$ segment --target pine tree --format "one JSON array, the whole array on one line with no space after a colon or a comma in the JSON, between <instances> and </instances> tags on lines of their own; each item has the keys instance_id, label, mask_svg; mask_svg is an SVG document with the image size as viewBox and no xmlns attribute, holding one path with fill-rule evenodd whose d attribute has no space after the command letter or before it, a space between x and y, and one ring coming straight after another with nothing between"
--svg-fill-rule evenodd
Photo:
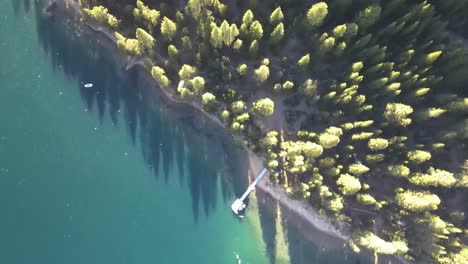
<instances>
[{"instance_id":1,"label":"pine tree","mask_svg":"<svg viewBox=\"0 0 468 264\"><path fill-rule=\"evenodd\" d=\"M179 73L178 73L181 80L185 80L186 81L190 79L195 73L196 72L196 68L192 66L185 64L184 64L179 71Z\"/></svg>"},{"instance_id":2,"label":"pine tree","mask_svg":"<svg viewBox=\"0 0 468 264\"><path fill-rule=\"evenodd\" d=\"M272 115L274 111L274 103L271 99L267 98L263 98L265 99L261 99L253 103L253 107L252 109L256 115L258 115L264 117Z\"/></svg>"},{"instance_id":3,"label":"pine tree","mask_svg":"<svg viewBox=\"0 0 468 264\"><path fill-rule=\"evenodd\" d=\"M169 45L168 48L168 53L170 57L174 59L178 57L179 52L177 48L173 45Z\"/></svg>"},{"instance_id":4,"label":"pine tree","mask_svg":"<svg viewBox=\"0 0 468 264\"><path fill-rule=\"evenodd\" d=\"M362 187L361 183L360 183L359 179L349 174L341 174L336 183L340 186L340 189L344 196L345 195L353 195L357 193Z\"/></svg>"},{"instance_id":5,"label":"pine tree","mask_svg":"<svg viewBox=\"0 0 468 264\"><path fill-rule=\"evenodd\" d=\"M202 92L205 86L205 82L204 78L200 76L195 76L190 82L192 86L193 90L195 94L200 95Z\"/></svg>"},{"instance_id":6,"label":"pine tree","mask_svg":"<svg viewBox=\"0 0 468 264\"><path fill-rule=\"evenodd\" d=\"M436 210L441 202L440 198L436 195L428 192L410 191L409 190L397 194L395 198L397 204L406 210L414 212L420 212L431 211Z\"/></svg>"},{"instance_id":7,"label":"pine tree","mask_svg":"<svg viewBox=\"0 0 468 264\"><path fill-rule=\"evenodd\" d=\"M381 13L382 9L379 4L372 4L360 12L359 12L356 23L358 24L359 28L366 30L377 22L380 18Z\"/></svg>"},{"instance_id":8,"label":"pine tree","mask_svg":"<svg viewBox=\"0 0 468 264\"><path fill-rule=\"evenodd\" d=\"M136 32L136 36L138 40L139 43L143 49L149 52L150 51L151 51L155 44L155 40L151 34L140 28L137 28Z\"/></svg>"},{"instance_id":9,"label":"pine tree","mask_svg":"<svg viewBox=\"0 0 468 264\"><path fill-rule=\"evenodd\" d=\"M323 148L327 149L335 147L340 141L339 137L328 133L324 133L319 136L319 143Z\"/></svg>"},{"instance_id":10,"label":"pine tree","mask_svg":"<svg viewBox=\"0 0 468 264\"><path fill-rule=\"evenodd\" d=\"M170 82L165 73L164 69L161 68L157 66L153 66L151 72L153 79L155 79L161 86L165 88L169 87L170 83Z\"/></svg>"},{"instance_id":11,"label":"pine tree","mask_svg":"<svg viewBox=\"0 0 468 264\"><path fill-rule=\"evenodd\" d=\"M177 31L177 27L175 23L173 21L166 17L164 17L161 24L161 33L164 37L166 40L171 41L175 36Z\"/></svg>"},{"instance_id":12,"label":"pine tree","mask_svg":"<svg viewBox=\"0 0 468 264\"><path fill-rule=\"evenodd\" d=\"M416 164L420 164L425 162L431 159L431 153L421 150L415 150L413 151L409 151L407 154L408 159L412 162Z\"/></svg>"},{"instance_id":13,"label":"pine tree","mask_svg":"<svg viewBox=\"0 0 468 264\"><path fill-rule=\"evenodd\" d=\"M221 48L223 44L223 36L222 32L220 28L216 26L215 25L212 29L210 36L210 43L216 48Z\"/></svg>"},{"instance_id":14,"label":"pine tree","mask_svg":"<svg viewBox=\"0 0 468 264\"><path fill-rule=\"evenodd\" d=\"M252 56L256 55L258 51L258 42L257 40L253 40L250 45L249 48L249 54Z\"/></svg>"},{"instance_id":15,"label":"pine tree","mask_svg":"<svg viewBox=\"0 0 468 264\"><path fill-rule=\"evenodd\" d=\"M261 65L260 67L254 70L254 76L257 82L262 83L267 79L268 79L270 72L268 66L264 65Z\"/></svg>"},{"instance_id":16,"label":"pine tree","mask_svg":"<svg viewBox=\"0 0 468 264\"><path fill-rule=\"evenodd\" d=\"M456 180L453 173L443 170L430 167L426 174L420 173L415 174L409 179L411 183L417 185L426 187L430 186L437 187L453 187L456 182Z\"/></svg>"},{"instance_id":17,"label":"pine tree","mask_svg":"<svg viewBox=\"0 0 468 264\"><path fill-rule=\"evenodd\" d=\"M252 23L249 28L249 34L250 38L254 40L258 40L262 38L263 34L263 30L262 26L259 21L255 20L257 21L252 22Z\"/></svg>"},{"instance_id":18,"label":"pine tree","mask_svg":"<svg viewBox=\"0 0 468 264\"><path fill-rule=\"evenodd\" d=\"M213 93L207 92L202 95L202 102L204 106L210 106L216 99L215 95L211 94Z\"/></svg>"},{"instance_id":19,"label":"pine tree","mask_svg":"<svg viewBox=\"0 0 468 264\"><path fill-rule=\"evenodd\" d=\"M328 13L328 5L324 2L320 2L311 6L307 13L307 21L310 26L314 28L316 28L322 25L323 21L327 15Z\"/></svg>"},{"instance_id":20,"label":"pine tree","mask_svg":"<svg viewBox=\"0 0 468 264\"><path fill-rule=\"evenodd\" d=\"M282 12L281 7L277 7L272 13L270 17L270 23L273 25L275 25L281 22L282 22L284 17Z\"/></svg>"},{"instance_id":21,"label":"pine tree","mask_svg":"<svg viewBox=\"0 0 468 264\"><path fill-rule=\"evenodd\" d=\"M271 34L271 42L275 44L279 43L282 39L284 35L284 28L283 23L279 23L275 28Z\"/></svg>"},{"instance_id":22,"label":"pine tree","mask_svg":"<svg viewBox=\"0 0 468 264\"><path fill-rule=\"evenodd\" d=\"M333 36L336 38L334 39L339 39L343 37L345 34L347 30L347 25L345 24L340 25L336 26L333 30Z\"/></svg>"},{"instance_id":23,"label":"pine tree","mask_svg":"<svg viewBox=\"0 0 468 264\"><path fill-rule=\"evenodd\" d=\"M134 9L134 16L137 18L141 17L149 23L151 29L153 27L157 24L160 14L160 12L156 10L151 9L145 5L144 4L141 0L137 0L137 8Z\"/></svg>"},{"instance_id":24,"label":"pine tree","mask_svg":"<svg viewBox=\"0 0 468 264\"><path fill-rule=\"evenodd\" d=\"M250 9L248 10L244 13L242 20L242 23L248 27L252 22L254 17L254 16L251 10Z\"/></svg>"},{"instance_id":25,"label":"pine tree","mask_svg":"<svg viewBox=\"0 0 468 264\"><path fill-rule=\"evenodd\" d=\"M311 55L307 54L303 56L297 61L299 62L297 62L299 66L305 68L310 62L310 56Z\"/></svg>"},{"instance_id":26,"label":"pine tree","mask_svg":"<svg viewBox=\"0 0 468 264\"><path fill-rule=\"evenodd\" d=\"M404 126L404 127L409 125L412 121L411 119L406 116L410 115L413 111L413 107L399 103L388 103L386 106L384 114L385 119L390 123L395 125Z\"/></svg>"}]
</instances>

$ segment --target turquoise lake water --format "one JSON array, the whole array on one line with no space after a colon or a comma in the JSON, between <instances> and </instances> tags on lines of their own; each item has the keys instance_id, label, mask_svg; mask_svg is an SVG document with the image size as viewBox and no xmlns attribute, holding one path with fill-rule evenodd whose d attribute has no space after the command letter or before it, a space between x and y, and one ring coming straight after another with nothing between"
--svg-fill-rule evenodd
<instances>
[{"instance_id":1,"label":"turquoise lake water","mask_svg":"<svg viewBox=\"0 0 468 264\"><path fill-rule=\"evenodd\" d=\"M115 68L93 41L84 42L86 33L69 32L62 20L45 18L32 1L2 0L0 4L0 47L1 51L0 80L0 264L49 264L188 263L213 264L236 263L235 252L241 256L243 263L263 264L271 263L362 263L340 249L322 250L320 246L327 241L306 242L298 231L282 217L257 205L255 196L251 199L246 218L241 221L232 215L229 205L248 186L246 156L208 121L191 112L170 105L152 94L152 88L142 81L137 71L123 72ZM87 89L82 84L92 82L95 87Z\"/></svg>"}]
</instances>

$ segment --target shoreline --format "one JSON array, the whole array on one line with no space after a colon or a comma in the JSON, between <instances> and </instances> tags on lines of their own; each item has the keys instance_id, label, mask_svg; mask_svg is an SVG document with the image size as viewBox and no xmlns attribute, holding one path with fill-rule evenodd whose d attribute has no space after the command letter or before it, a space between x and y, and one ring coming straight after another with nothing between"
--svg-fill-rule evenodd
<instances>
[{"instance_id":1,"label":"shoreline","mask_svg":"<svg viewBox=\"0 0 468 264\"><path fill-rule=\"evenodd\" d=\"M269 178L266 178L258 183L258 187L267 194L276 200L281 204L314 227L319 231L331 236L338 238L344 242L350 238L346 235L342 231L333 226L327 218L318 214L312 206L302 201L294 200L288 196L280 186L274 185L270 182ZM116 46L115 39L103 28L97 28L91 25L79 21L82 15L81 9L74 0L56 0L57 4L62 6L56 7L61 11L68 12L77 22L88 27L94 32L102 35ZM192 102L185 102L174 98L174 94L156 85L159 91L170 103L188 106L195 109L225 130L226 128L217 117L207 112L200 106ZM255 174L263 168L263 162L261 158L253 153L245 144L241 143L241 146L248 156L249 163L248 167L251 173ZM139 63L135 63L128 59L128 55L121 54L120 58L125 57L125 65L124 70L129 70L134 67L143 67L145 78L149 77L150 72ZM237 138L227 131L231 137ZM130 62L131 66L127 68Z\"/></svg>"},{"instance_id":2,"label":"shoreline","mask_svg":"<svg viewBox=\"0 0 468 264\"><path fill-rule=\"evenodd\" d=\"M301 226L300 222L304 223L315 230L310 230L306 229L304 237L312 242L322 242L312 240L317 238L312 236L318 232L325 236L333 237L337 240L326 248L344 248L346 243L349 239L349 235L345 231L335 227L328 217L321 215L308 203L290 198L283 189L279 186L270 182L269 177L258 183L258 188L267 195L280 203L286 210L288 215L293 214L291 218L295 225ZM231 134L220 120L212 114L207 112L196 102L188 102L180 100L176 98L174 92L168 91L156 84L147 68L140 62L131 58L127 55L119 52L118 56L114 57L115 62L121 67L122 74L133 68L143 75L140 76L153 83L152 87L157 87L150 92L157 93L165 104L171 104L180 110L190 109L192 111L198 112L212 121L224 131L223 133L230 136L236 141L243 138ZM62 12L65 17L70 19L82 26L88 28L107 42L99 44L106 47L110 50L117 50L115 39L105 28L97 27L85 23L81 21L82 15L81 9L75 0L55 0L57 7L54 12ZM237 143L243 148L248 159L248 169L253 176L263 168L263 162L262 158L253 153L242 141ZM391 258L401 262L407 262L398 257ZM367 255L365 249L359 254ZM386 259L386 256L381 256L380 260ZM111 43L114 47L110 47Z\"/></svg>"}]
</instances>

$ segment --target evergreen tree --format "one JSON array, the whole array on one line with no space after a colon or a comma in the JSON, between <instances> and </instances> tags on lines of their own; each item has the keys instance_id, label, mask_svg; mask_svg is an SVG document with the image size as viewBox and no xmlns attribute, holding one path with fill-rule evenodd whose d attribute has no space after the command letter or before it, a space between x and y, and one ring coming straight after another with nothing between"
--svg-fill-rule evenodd
<instances>
[{"instance_id":1,"label":"evergreen tree","mask_svg":"<svg viewBox=\"0 0 468 264\"><path fill-rule=\"evenodd\" d=\"M195 73L196 72L196 68L192 66L185 64L184 64L179 71L179 73L178 73L181 80L185 80L186 81L190 79Z\"/></svg>"},{"instance_id":2,"label":"evergreen tree","mask_svg":"<svg viewBox=\"0 0 468 264\"><path fill-rule=\"evenodd\" d=\"M198 95L202 93L202 92L205 87L205 82L204 78L200 76L195 76L190 82L192 86L194 93Z\"/></svg>"},{"instance_id":3,"label":"evergreen tree","mask_svg":"<svg viewBox=\"0 0 468 264\"><path fill-rule=\"evenodd\" d=\"M271 99L267 98L263 98L265 99L261 99L253 103L253 107L252 109L256 115L258 115L264 117L272 115L274 111L274 103Z\"/></svg>"},{"instance_id":4,"label":"evergreen tree","mask_svg":"<svg viewBox=\"0 0 468 264\"><path fill-rule=\"evenodd\" d=\"M297 63L298 63L298 65L304 68L310 63L310 56L311 55L307 54L305 55L299 59Z\"/></svg>"},{"instance_id":5,"label":"evergreen tree","mask_svg":"<svg viewBox=\"0 0 468 264\"><path fill-rule=\"evenodd\" d=\"M340 189L344 196L345 195L353 195L357 193L362 187L360 182L359 179L351 175L347 174L341 174L336 183L340 186L341 186Z\"/></svg>"},{"instance_id":6,"label":"evergreen tree","mask_svg":"<svg viewBox=\"0 0 468 264\"><path fill-rule=\"evenodd\" d=\"M281 7L277 7L272 13L270 16L270 23L273 25L275 25L281 22L282 22L284 17L282 12Z\"/></svg>"},{"instance_id":7,"label":"evergreen tree","mask_svg":"<svg viewBox=\"0 0 468 264\"><path fill-rule=\"evenodd\" d=\"M261 65L260 67L254 70L254 76L257 82L262 83L267 79L268 79L270 72L268 66L264 65Z\"/></svg>"},{"instance_id":8,"label":"evergreen tree","mask_svg":"<svg viewBox=\"0 0 468 264\"><path fill-rule=\"evenodd\" d=\"M208 106L212 104L216 99L215 95L213 95L213 94L209 92L205 92L202 96L202 102L204 106Z\"/></svg>"},{"instance_id":9,"label":"evergreen tree","mask_svg":"<svg viewBox=\"0 0 468 264\"><path fill-rule=\"evenodd\" d=\"M328 133L324 133L319 136L319 143L323 148L327 149L337 146L340 141L339 137Z\"/></svg>"},{"instance_id":10,"label":"evergreen tree","mask_svg":"<svg viewBox=\"0 0 468 264\"><path fill-rule=\"evenodd\" d=\"M356 22L358 24L359 28L366 30L377 22L380 18L381 13L382 9L379 4L372 4L360 12L359 13Z\"/></svg>"},{"instance_id":11,"label":"evergreen tree","mask_svg":"<svg viewBox=\"0 0 468 264\"><path fill-rule=\"evenodd\" d=\"M328 5L324 2L320 2L311 6L307 13L307 21L310 26L314 28L321 26L324 20L328 13Z\"/></svg>"},{"instance_id":12,"label":"evergreen tree","mask_svg":"<svg viewBox=\"0 0 468 264\"><path fill-rule=\"evenodd\" d=\"M413 151L409 151L407 154L408 159L412 162L418 164L424 163L425 162L431 159L431 155L429 152L420 150L415 150Z\"/></svg>"},{"instance_id":13,"label":"evergreen tree","mask_svg":"<svg viewBox=\"0 0 468 264\"><path fill-rule=\"evenodd\" d=\"M388 103L386 106L384 114L385 119L390 123L395 125L404 126L404 127L409 125L412 121L411 119L406 116L410 115L413 111L413 107L399 103Z\"/></svg>"},{"instance_id":14,"label":"evergreen tree","mask_svg":"<svg viewBox=\"0 0 468 264\"><path fill-rule=\"evenodd\" d=\"M283 23L279 23L275 28L271 34L271 42L276 44L277 43L281 41L284 35L284 28Z\"/></svg>"},{"instance_id":15,"label":"evergreen tree","mask_svg":"<svg viewBox=\"0 0 468 264\"><path fill-rule=\"evenodd\" d=\"M170 41L175 37L177 30L176 22L175 24L173 21L166 17L164 17L161 24L161 34L163 35L166 40Z\"/></svg>"},{"instance_id":16,"label":"evergreen tree","mask_svg":"<svg viewBox=\"0 0 468 264\"><path fill-rule=\"evenodd\" d=\"M249 53L251 56L255 56L257 54L258 50L258 42L257 40L253 40L250 45L249 48Z\"/></svg>"},{"instance_id":17,"label":"evergreen tree","mask_svg":"<svg viewBox=\"0 0 468 264\"><path fill-rule=\"evenodd\" d=\"M137 28L136 32L136 36L137 38L139 43L143 50L150 51L151 51L155 44L155 40L151 34L140 28Z\"/></svg>"},{"instance_id":18,"label":"evergreen tree","mask_svg":"<svg viewBox=\"0 0 468 264\"><path fill-rule=\"evenodd\" d=\"M251 10L250 9L248 10L244 13L242 20L242 23L248 27L252 22L254 17L254 16Z\"/></svg>"},{"instance_id":19,"label":"evergreen tree","mask_svg":"<svg viewBox=\"0 0 468 264\"><path fill-rule=\"evenodd\" d=\"M397 194L395 199L398 205L402 207L403 209L414 212L420 212L431 211L436 210L441 202L440 198L436 195L429 192L410 191L408 190Z\"/></svg>"},{"instance_id":20,"label":"evergreen tree","mask_svg":"<svg viewBox=\"0 0 468 264\"><path fill-rule=\"evenodd\" d=\"M252 23L249 28L249 34L250 38L254 40L258 40L262 38L263 34L263 30L262 26L259 21L255 20L257 21L252 22Z\"/></svg>"},{"instance_id":21,"label":"evergreen tree","mask_svg":"<svg viewBox=\"0 0 468 264\"><path fill-rule=\"evenodd\" d=\"M416 185L428 187L429 186L440 187L438 186L445 187L452 187L456 182L456 178L455 180L454 174L444 170L436 169L430 167L426 174L420 173L415 174L409 179L411 183Z\"/></svg>"},{"instance_id":22,"label":"evergreen tree","mask_svg":"<svg viewBox=\"0 0 468 264\"><path fill-rule=\"evenodd\" d=\"M179 53L178 49L173 45L169 45L168 48L168 53L170 57L174 59L177 58L177 57Z\"/></svg>"},{"instance_id":23,"label":"evergreen tree","mask_svg":"<svg viewBox=\"0 0 468 264\"><path fill-rule=\"evenodd\" d=\"M377 151L382 150L387 148L389 144L388 140L381 138L373 138L368 141L368 145L369 149L373 151Z\"/></svg>"},{"instance_id":24,"label":"evergreen tree","mask_svg":"<svg viewBox=\"0 0 468 264\"><path fill-rule=\"evenodd\" d=\"M222 31L219 27L215 26L212 29L210 36L210 43L216 48L221 48L223 44L223 36Z\"/></svg>"}]
</instances>

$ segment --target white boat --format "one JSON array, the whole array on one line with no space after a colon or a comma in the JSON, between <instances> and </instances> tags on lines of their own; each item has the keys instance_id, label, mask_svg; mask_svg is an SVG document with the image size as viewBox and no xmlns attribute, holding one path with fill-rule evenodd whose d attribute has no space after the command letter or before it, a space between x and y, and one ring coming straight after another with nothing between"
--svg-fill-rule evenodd
<instances>
[{"instance_id":1,"label":"white boat","mask_svg":"<svg viewBox=\"0 0 468 264\"><path fill-rule=\"evenodd\" d=\"M93 84L91 83L88 83L84 84L85 89L86 88L90 88L93 87Z\"/></svg>"}]
</instances>

